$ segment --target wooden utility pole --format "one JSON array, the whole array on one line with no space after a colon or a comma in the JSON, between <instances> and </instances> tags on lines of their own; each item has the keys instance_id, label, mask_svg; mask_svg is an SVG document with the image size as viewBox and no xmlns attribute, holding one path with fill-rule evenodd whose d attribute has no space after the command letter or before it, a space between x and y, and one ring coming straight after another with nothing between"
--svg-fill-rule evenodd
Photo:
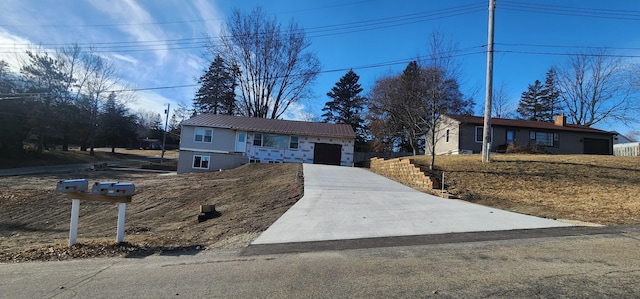
<instances>
[{"instance_id":1,"label":"wooden utility pole","mask_svg":"<svg viewBox=\"0 0 640 299\"><path fill-rule=\"evenodd\" d=\"M161 156L160 164L162 164L164 159L165 149L166 141L166 137L168 126L168 118L170 110L170 105L168 102L167 107L168 108L164 111L166 115L165 122L165 126L163 134L163 139L162 143Z\"/></svg>"},{"instance_id":2,"label":"wooden utility pole","mask_svg":"<svg viewBox=\"0 0 640 299\"><path fill-rule=\"evenodd\" d=\"M490 162L491 132L491 106L493 82L493 57L494 35L494 22L495 0L489 0L488 40L487 51L486 85L485 109L483 133L482 152L482 162Z\"/></svg>"}]
</instances>

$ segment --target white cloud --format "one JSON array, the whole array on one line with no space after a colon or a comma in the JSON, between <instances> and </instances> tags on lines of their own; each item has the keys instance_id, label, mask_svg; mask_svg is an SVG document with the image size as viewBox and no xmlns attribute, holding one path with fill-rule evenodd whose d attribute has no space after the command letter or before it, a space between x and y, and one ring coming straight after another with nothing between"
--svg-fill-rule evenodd
<instances>
[{"instance_id":1,"label":"white cloud","mask_svg":"<svg viewBox=\"0 0 640 299\"><path fill-rule=\"evenodd\" d=\"M292 103L288 108L284 114L282 119L289 120L312 121L317 121L316 117L313 113L309 112L303 104L299 103Z\"/></svg>"},{"instance_id":2,"label":"white cloud","mask_svg":"<svg viewBox=\"0 0 640 299\"><path fill-rule=\"evenodd\" d=\"M0 29L0 50L0 60L3 60L9 64L10 70L14 72L18 72L21 64L25 57L25 50L29 49L30 45L32 44L29 40L12 34L1 28Z\"/></svg>"},{"instance_id":3,"label":"white cloud","mask_svg":"<svg viewBox=\"0 0 640 299\"><path fill-rule=\"evenodd\" d=\"M133 0L120 0L114 1L92 0L89 2L99 10L109 15L114 21L123 24L118 26L120 30L134 37L136 41L141 42L158 41L167 40L163 31L158 25L150 24L156 22L149 12ZM163 43L151 43L148 47L153 50L159 60L161 65L168 53L167 45Z\"/></svg>"},{"instance_id":4,"label":"white cloud","mask_svg":"<svg viewBox=\"0 0 640 299\"><path fill-rule=\"evenodd\" d=\"M124 55L112 53L108 55L118 60L119 60L130 63L131 64L136 65L138 64L138 60L137 59L133 57L128 55Z\"/></svg>"},{"instance_id":5,"label":"white cloud","mask_svg":"<svg viewBox=\"0 0 640 299\"><path fill-rule=\"evenodd\" d=\"M205 23L207 30L206 34L212 36L216 36L219 34L222 27L222 15L218 11L218 9L213 6L211 1L203 0L195 0L194 4L200 15L202 19L206 20Z\"/></svg>"}]
</instances>

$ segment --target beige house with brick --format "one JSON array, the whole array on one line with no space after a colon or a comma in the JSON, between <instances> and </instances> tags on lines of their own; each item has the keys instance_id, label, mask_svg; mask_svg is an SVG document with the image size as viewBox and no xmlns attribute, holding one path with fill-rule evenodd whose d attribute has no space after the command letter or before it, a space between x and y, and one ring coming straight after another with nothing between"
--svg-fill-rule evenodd
<instances>
[{"instance_id":1,"label":"beige house with brick","mask_svg":"<svg viewBox=\"0 0 640 299\"><path fill-rule=\"evenodd\" d=\"M495 118L491 119L492 133L491 152L499 152L505 150L509 144L515 143L521 146L527 146L536 144L544 146L547 151L552 154L598 154L609 155L613 154L613 140L615 133L573 124L567 124L565 115L556 116L555 122L546 122ZM480 153L482 148L484 118L475 116L443 115L440 120L440 125L437 133L435 154Z\"/></svg>"}]
</instances>

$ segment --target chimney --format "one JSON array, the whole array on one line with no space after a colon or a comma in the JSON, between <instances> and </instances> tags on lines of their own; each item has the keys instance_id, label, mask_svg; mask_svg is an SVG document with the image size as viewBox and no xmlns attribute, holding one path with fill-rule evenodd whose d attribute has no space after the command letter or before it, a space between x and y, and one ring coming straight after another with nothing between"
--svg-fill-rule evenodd
<instances>
[{"instance_id":1,"label":"chimney","mask_svg":"<svg viewBox=\"0 0 640 299\"><path fill-rule=\"evenodd\" d=\"M566 126L566 116L565 118L564 114L559 114L561 115L556 116L555 121L555 125L560 126Z\"/></svg>"}]
</instances>

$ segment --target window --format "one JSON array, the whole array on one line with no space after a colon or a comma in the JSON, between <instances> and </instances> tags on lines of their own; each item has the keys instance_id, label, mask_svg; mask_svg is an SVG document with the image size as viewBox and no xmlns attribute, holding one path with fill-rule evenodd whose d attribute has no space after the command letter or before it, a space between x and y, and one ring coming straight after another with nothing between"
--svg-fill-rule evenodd
<instances>
[{"instance_id":1,"label":"window","mask_svg":"<svg viewBox=\"0 0 640 299\"><path fill-rule=\"evenodd\" d=\"M262 146L262 134L256 133L255 135L254 133L253 145L256 146Z\"/></svg>"},{"instance_id":2,"label":"window","mask_svg":"<svg viewBox=\"0 0 640 299\"><path fill-rule=\"evenodd\" d=\"M289 138L288 136L280 135L268 134L264 134L263 137L263 146L267 147L278 148L288 148L289 146Z\"/></svg>"},{"instance_id":3,"label":"window","mask_svg":"<svg viewBox=\"0 0 640 299\"><path fill-rule=\"evenodd\" d=\"M194 142L210 143L212 142L213 134L213 129L199 128L195 128L194 134L195 134Z\"/></svg>"},{"instance_id":4,"label":"window","mask_svg":"<svg viewBox=\"0 0 640 299\"><path fill-rule=\"evenodd\" d=\"M445 135L445 142L449 143L447 142L449 142L450 133L450 129L447 129Z\"/></svg>"},{"instance_id":5,"label":"window","mask_svg":"<svg viewBox=\"0 0 640 299\"><path fill-rule=\"evenodd\" d=\"M533 143L543 145L549 147L557 147L558 145L558 140L559 138L558 133L542 132L530 131L530 138L532 142Z\"/></svg>"},{"instance_id":6,"label":"window","mask_svg":"<svg viewBox=\"0 0 640 299\"><path fill-rule=\"evenodd\" d=\"M198 155L194 155L193 160L193 168L196 169L209 169L210 156Z\"/></svg>"},{"instance_id":7,"label":"window","mask_svg":"<svg viewBox=\"0 0 640 299\"><path fill-rule=\"evenodd\" d=\"M483 141L483 134L484 134L482 126L476 126L475 129L475 142L480 143L484 142ZM491 128L491 134L489 142L493 139L493 128Z\"/></svg>"},{"instance_id":8,"label":"window","mask_svg":"<svg viewBox=\"0 0 640 299\"><path fill-rule=\"evenodd\" d=\"M291 136L290 139L289 148L292 149L298 149L299 144L298 141L299 140L298 136Z\"/></svg>"},{"instance_id":9,"label":"window","mask_svg":"<svg viewBox=\"0 0 640 299\"><path fill-rule=\"evenodd\" d=\"M275 148L279 148L286 149L286 148L297 149L299 146L299 137L297 136L278 135L274 134L270 134L254 133L253 146L259 146Z\"/></svg>"}]
</instances>

